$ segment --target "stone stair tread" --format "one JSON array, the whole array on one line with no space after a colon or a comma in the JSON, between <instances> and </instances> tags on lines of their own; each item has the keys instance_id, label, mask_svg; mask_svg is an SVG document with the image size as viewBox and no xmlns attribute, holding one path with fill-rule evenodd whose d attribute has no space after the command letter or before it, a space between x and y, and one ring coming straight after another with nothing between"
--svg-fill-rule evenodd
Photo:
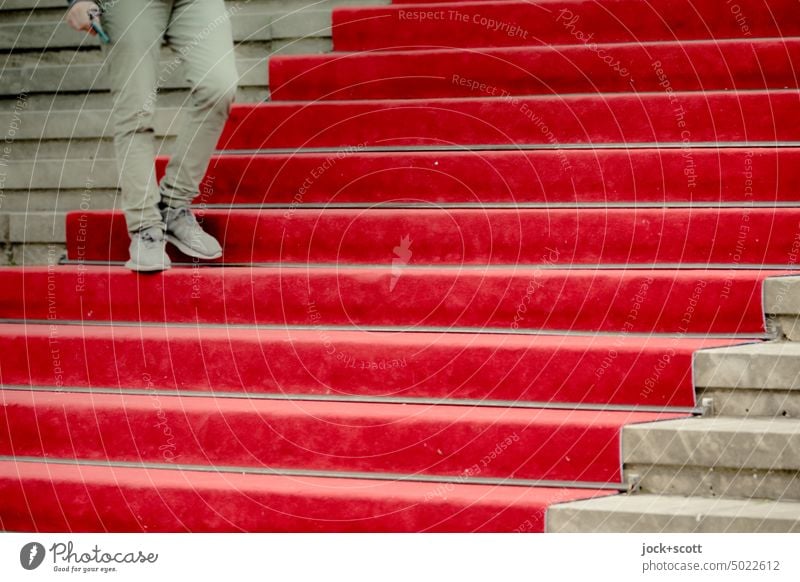
<instances>
[{"instance_id":1,"label":"stone stair tread","mask_svg":"<svg viewBox=\"0 0 800 582\"><path fill-rule=\"evenodd\" d=\"M623 438L624 457L626 464L647 465L668 465L678 467L703 467L740 470L745 473L751 470L798 472L800 477L800 420L785 418L738 418L717 416L679 419L627 426Z\"/></svg>"},{"instance_id":2,"label":"stone stair tread","mask_svg":"<svg viewBox=\"0 0 800 582\"><path fill-rule=\"evenodd\" d=\"M600 499L576 501L552 506L548 512L547 521L547 531L556 532L779 532L800 532L800 502L688 497L638 494L634 495L618 495Z\"/></svg>"},{"instance_id":3,"label":"stone stair tread","mask_svg":"<svg viewBox=\"0 0 800 582\"><path fill-rule=\"evenodd\" d=\"M786 390L794 392L800 390L800 343L785 341L751 343L721 348L714 348L698 352L695 357L695 385L699 387L764 390Z\"/></svg>"},{"instance_id":4,"label":"stone stair tread","mask_svg":"<svg viewBox=\"0 0 800 582\"><path fill-rule=\"evenodd\" d=\"M24 67L3 69L0 73L1 88L0 95L13 95L21 93L50 93L55 91L66 92L105 91L110 89L109 81L101 63L94 64L80 64L68 66L57 64L33 65ZM237 58L237 66L240 76L239 86L243 87L250 86L267 86L267 57L259 58ZM163 83L164 89L187 88L188 83L180 74L176 73Z\"/></svg>"},{"instance_id":5,"label":"stone stair tread","mask_svg":"<svg viewBox=\"0 0 800 582\"><path fill-rule=\"evenodd\" d=\"M800 420L779 418L744 418L722 417L694 417L660 422L652 424L632 426L630 431L651 432L679 432L683 434L738 434L761 435L767 432L787 436L800 436Z\"/></svg>"},{"instance_id":6,"label":"stone stair tread","mask_svg":"<svg viewBox=\"0 0 800 582\"><path fill-rule=\"evenodd\" d=\"M32 10L56 8L64 9L66 4L61 0L4 0L0 8L0 12L12 11L13 10Z\"/></svg>"},{"instance_id":7,"label":"stone stair tread","mask_svg":"<svg viewBox=\"0 0 800 582\"><path fill-rule=\"evenodd\" d=\"M305 9L301 11L275 11L256 4L252 4L230 14L234 42L263 42L275 39L314 37L330 37L330 9ZM101 45L98 39L72 30L62 19L52 21L35 21L19 26L0 26L0 50L36 49L41 50L74 48Z\"/></svg>"}]
</instances>

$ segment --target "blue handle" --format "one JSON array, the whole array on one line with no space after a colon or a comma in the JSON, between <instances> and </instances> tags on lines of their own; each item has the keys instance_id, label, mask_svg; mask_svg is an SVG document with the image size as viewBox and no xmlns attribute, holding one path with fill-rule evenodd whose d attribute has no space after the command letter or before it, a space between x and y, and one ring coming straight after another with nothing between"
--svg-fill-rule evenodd
<instances>
[{"instance_id":1,"label":"blue handle","mask_svg":"<svg viewBox=\"0 0 800 582\"><path fill-rule=\"evenodd\" d=\"M106 44L110 43L110 39L104 30L101 24L99 19L100 15L97 11L92 10L90 13L90 21L92 29L96 32L101 41Z\"/></svg>"}]
</instances>

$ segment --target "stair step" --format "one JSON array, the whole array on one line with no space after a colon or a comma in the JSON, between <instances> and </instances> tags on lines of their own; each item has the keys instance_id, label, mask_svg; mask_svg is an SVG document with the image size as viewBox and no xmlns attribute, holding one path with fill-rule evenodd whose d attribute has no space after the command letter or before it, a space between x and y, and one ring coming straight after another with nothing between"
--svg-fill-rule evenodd
<instances>
[{"instance_id":1,"label":"stair step","mask_svg":"<svg viewBox=\"0 0 800 582\"><path fill-rule=\"evenodd\" d=\"M264 42L276 39L320 37L327 38L331 37L330 22L331 9L318 9L313 6L287 11L279 11L257 2L249 2L229 9L233 38L236 43L249 42ZM7 25L0 27L0 50L11 50L16 51L37 49L41 52L48 50L96 46L100 46L99 40L95 37L76 32L68 26L64 20L56 20L48 21L36 20L31 22L19 23L14 27Z\"/></svg>"},{"instance_id":2,"label":"stair step","mask_svg":"<svg viewBox=\"0 0 800 582\"><path fill-rule=\"evenodd\" d=\"M800 341L800 302L797 298L800 288L800 278L791 276L777 277L764 287L764 308L771 326L781 335L792 341Z\"/></svg>"},{"instance_id":3,"label":"stair step","mask_svg":"<svg viewBox=\"0 0 800 582\"><path fill-rule=\"evenodd\" d=\"M800 419L800 344L793 342L761 342L757 343L699 351L695 356L694 377L699 399L712 398L714 413L724 416L759 416Z\"/></svg>"},{"instance_id":4,"label":"stair step","mask_svg":"<svg viewBox=\"0 0 800 582\"><path fill-rule=\"evenodd\" d=\"M367 4L371 5L388 4L388 0L225 0L225 4L229 11L236 13L247 8L263 10L265 6L274 9L285 9L300 10L306 8L320 8L330 6ZM13 10L28 11L27 17L35 17L37 12L49 13L53 8L62 14L66 11L65 1L59 0L4 0L0 10L6 18Z\"/></svg>"},{"instance_id":5,"label":"stair step","mask_svg":"<svg viewBox=\"0 0 800 582\"><path fill-rule=\"evenodd\" d=\"M173 390L283 396L291 394L379 397L468 399L519 402L640 405L655 407L691 407L695 404L691 378L692 358L695 350L734 344L735 340L648 336L584 336L374 332L326 329L322 327L277 329L228 326L169 326L39 325L0 323L0 353L5 354L0 379L3 385L90 388Z\"/></svg>"},{"instance_id":6,"label":"stair step","mask_svg":"<svg viewBox=\"0 0 800 582\"><path fill-rule=\"evenodd\" d=\"M737 0L738 15L728 6L722 7L715 0L655 0L644 3L637 0L606 0L595 2L564 0L556 2L470 2L377 7L339 8L333 12L333 35L335 51L346 51L403 48L493 47L523 45L661 41L750 37L791 37L800 34L800 7L792 0Z\"/></svg>"},{"instance_id":7,"label":"stair step","mask_svg":"<svg viewBox=\"0 0 800 582\"><path fill-rule=\"evenodd\" d=\"M312 203L483 203L596 204L742 203L796 202L795 186L800 180L800 148L706 148L687 151L679 149L618 149L590 150L364 152L272 154L268 155L218 155L212 159L199 199L203 204L288 204L296 207ZM156 164L159 180L169 158L159 157Z\"/></svg>"},{"instance_id":8,"label":"stair step","mask_svg":"<svg viewBox=\"0 0 800 582\"><path fill-rule=\"evenodd\" d=\"M38 93L69 92L110 91L110 82L102 64L98 63L69 65L58 63L5 68L0 71L0 80L2 84L0 95L8 96L20 94ZM267 57L259 58L237 58L236 67L239 73L239 87L267 87ZM183 67L176 67L174 63L162 63L162 67L179 73L171 73L160 85L165 89L188 88L190 85L183 75ZM50 110L49 115L57 118L57 114Z\"/></svg>"},{"instance_id":9,"label":"stair step","mask_svg":"<svg viewBox=\"0 0 800 582\"><path fill-rule=\"evenodd\" d=\"M800 501L800 456L796 455L800 447L800 420L783 418L751 419L717 417L684 419L626 427L623 432L623 451L626 473L639 475L641 490L648 493L692 496L754 498Z\"/></svg>"},{"instance_id":10,"label":"stair step","mask_svg":"<svg viewBox=\"0 0 800 582\"><path fill-rule=\"evenodd\" d=\"M614 483L621 483L620 434L623 424L674 418L680 415L636 412L551 410L267 400L104 394L91 395L48 392L1 391L0 398L8 412L2 432L15 435L12 443L0 448L0 455L137 462L174 462L214 466L227 465L327 471L351 471L458 476L471 475L485 478Z\"/></svg>"},{"instance_id":11,"label":"stair step","mask_svg":"<svg viewBox=\"0 0 800 582\"><path fill-rule=\"evenodd\" d=\"M596 490L375 481L339 478L309 478L177 470L168 465L157 469L69 464L10 462L0 462L0 528L10 531L65 532L115 531L120 532L467 532L510 532L528 523L533 531L543 531L546 507L558 502L610 494L606 491Z\"/></svg>"},{"instance_id":12,"label":"stair step","mask_svg":"<svg viewBox=\"0 0 800 582\"><path fill-rule=\"evenodd\" d=\"M5 0L0 11L5 12L13 10L38 10L50 8L55 8L64 9L64 3L59 0Z\"/></svg>"},{"instance_id":13,"label":"stair step","mask_svg":"<svg viewBox=\"0 0 800 582\"><path fill-rule=\"evenodd\" d=\"M680 149L626 149L623 145L618 149L483 151L415 151L393 152L355 151L347 152L235 155L223 152L211 159L206 179L200 188L197 204L281 204L297 208L310 204L460 204L617 205L723 205L796 204L795 186L800 180L800 148L696 148L687 152ZM112 159L39 159L8 162L6 190L52 189L84 190L88 181L95 188L117 188L116 162ZM91 118L106 119L105 112L91 111L63 125L58 135L85 129L80 138L89 140L102 132L99 125L94 133L84 122ZM32 141L56 136L54 123L47 122L47 130L42 126L28 134ZM176 117L163 110L157 116L157 132L171 133L167 128ZM168 157L162 156L155 161L159 180L163 176ZM60 200L54 199L40 209L53 207ZM94 148L94 156L103 153L103 149ZM4 208L11 203L11 195L4 201Z\"/></svg>"},{"instance_id":14,"label":"stair step","mask_svg":"<svg viewBox=\"0 0 800 582\"><path fill-rule=\"evenodd\" d=\"M770 142L795 140L800 133L800 102L797 91L784 91L710 92L576 95L420 100L377 100L274 103L255 105L234 105L229 121L219 143L222 149L287 149L348 146L352 148L414 146L499 145L512 150L523 144L557 148L570 144L671 143L681 145L733 142Z\"/></svg>"},{"instance_id":15,"label":"stair step","mask_svg":"<svg viewBox=\"0 0 800 582\"><path fill-rule=\"evenodd\" d=\"M602 48L610 58L602 59L594 46L578 45L519 47L496 49L422 50L399 52L376 52L286 56L269 59L272 101L331 99L384 99L450 97L506 97L517 95L612 92L660 92L667 84L675 91L742 90L799 88L798 80L793 73L793 62L800 60L800 39L738 39L727 41L610 44Z\"/></svg>"},{"instance_id":16,"label":"stair step","mask_svg":"<svg viewBox=\"0 0 800 582\"><path fill-rule=\"evenodd\" d=\"M749 92L674 93L670 96L657 94L564 95L557 98L544 96L504 98L360 101L343 102L243 104L233 106L231 119L219 144L224 149L282 149L337 148L330 157L342 157L371 148L397 149L412 146L461 150L466 146L514 151L530 147L558 150L560 172L575 170L564 150L592 146L624 149L655 144L684 148L687 185L698 179L691 146L758 146L760 142L774 144L775 140L791 145L800 131L793 120L798 106L797 91ZM107 110L61 112L58 116L33 110L26 112L0 114L0 119L20 124L18 140L95 138L108 135ZM158 112L155 123L158 136L167 134L177 111L169 109ZM771 112L786 121L775 125Z\"/></svg>"},{"instance_id":17,"label":"stair step","mask_svg":"<svg viewBox=\"0 0 800 582\"><path fill-rule=\"evenodd\" d=\"M277 268L175 269L143 278L121 267L69 267L57 268L0 269L0 318L44 320L54 313L62 320L130 322L284 325L354 325L407 327L430 326L507 330L598 331L616 333L672 333L765 334L760 287L770 271L583 271L506 268L486 270L448 270L404 268ZM684 310L692 303L692 317L685 318Z\"/></svg>"},{"instance_id":18,"label":"stair step","mask_svg":"<svg viewBox=\"0 0 800 582\"><path fill-rule=\"evenodd\" d=\"M209 210L198 214L205 228L223 244L224 256L216 262L247 264L278 262L348 264L381 264L399 267L439 264L462 265L641 265L676 264L687 265L791 265L797 253L796 227L800 220L800 209L695 208L691 209L497 209L299 210ZM81 261L127 261L129 241L123 214L109 211L74 211L67 215L68 258Z\"/></svg>"},{"instance_id":19,"label":"stair step","mask_svg":"<svg viewBox=\"0 0 800 582\"><path fill-rule=\"evenodd\" d=\"M677 496L643 495L619 495L607 498L586 501L568 502L551 507L547 513L546 532L607 532L630 533L635 532L674 533L767 533L800 532L800 503L762 500L691 498Z\"/></svg>"}]
</instances>

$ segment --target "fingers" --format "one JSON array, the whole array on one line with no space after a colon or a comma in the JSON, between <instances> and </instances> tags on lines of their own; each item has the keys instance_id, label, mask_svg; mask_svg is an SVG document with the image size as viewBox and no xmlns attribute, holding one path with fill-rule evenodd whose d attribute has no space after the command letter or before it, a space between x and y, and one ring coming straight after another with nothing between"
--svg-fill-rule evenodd
<instances>
[{"instance_id":1,"label":"fingers","mask_svg":"<svg viewBox=\"0 0 800 582\"><path fill-rule=\"evenodd\" d=\"M87 32L91 34L96 34L94 30L91 26L90 22L81 23L83 22L70 20L68 23L70 27L77 31L83 31Z\"/></svg>"},{"instance_id":2,"label":"fingers","mask_svg":"<svg viewBox=\"0 0 800 582\"><path fill-rule=\"evenodd\" d=\"M91 26L90 10L97 7L93 2L79 2L70 9L67 15L67 22L70 27L78 31L85 31L91 34L96 34Z\"/></svg>"}]
</instances>

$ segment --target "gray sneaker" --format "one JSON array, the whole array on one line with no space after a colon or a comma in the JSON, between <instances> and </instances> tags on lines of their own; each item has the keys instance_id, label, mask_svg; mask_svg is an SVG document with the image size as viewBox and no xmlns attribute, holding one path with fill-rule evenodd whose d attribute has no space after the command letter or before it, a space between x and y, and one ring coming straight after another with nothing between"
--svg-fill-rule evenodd
<instances>
[{"instance_id":1,"label":"gray sneaker","mask_svg":"<svg viewBox=\"0 0 800 582\"><path fill-rule=\"evenodd\" d=\"M173 244L183 253L188 256L203 259L215 259L222 256L222 248L216 239L203 230L191 210L187 206L176 209L167 207L162 210L162 215L166 224L166 232L167 240Z\"/></svg>"},{"instance_id":2,"label":"gray sneaker","mask_svg":"<svg viewBox=\"0 0 800 582\"><path fill-rule=\"evenodd\" d=\"M134 271L145 272L162 271L171 268L171 262L165 251L166 240L162 228L153 226L131 234L130 259L124 266Z\"/></svg>"}]
</instances>

